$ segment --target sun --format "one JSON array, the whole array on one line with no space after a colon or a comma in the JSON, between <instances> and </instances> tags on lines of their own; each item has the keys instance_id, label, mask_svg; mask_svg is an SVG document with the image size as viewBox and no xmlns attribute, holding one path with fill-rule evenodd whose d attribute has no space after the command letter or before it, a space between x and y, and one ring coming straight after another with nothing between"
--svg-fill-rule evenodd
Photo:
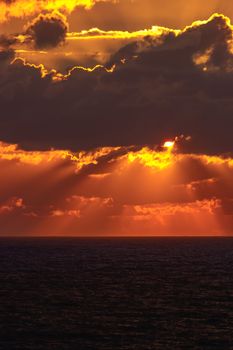
<instances>
[{"instance_id":1,"label":"sun","mask_svg":"<svg viewBox=\"0 0 233 350\"><path fill-rule=\"evenodd\" d=\"M169 150L173 149L174 145L175 145L175 141L166 141L165 143L164 141L163 148L169 149Z\"/></svg>"}]
</instances>

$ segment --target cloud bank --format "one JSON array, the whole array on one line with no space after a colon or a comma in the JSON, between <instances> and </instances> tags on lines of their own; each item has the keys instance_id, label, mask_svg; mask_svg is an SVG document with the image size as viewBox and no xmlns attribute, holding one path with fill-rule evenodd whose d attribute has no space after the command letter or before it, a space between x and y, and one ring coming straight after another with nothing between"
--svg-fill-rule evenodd
<instances>
[{"instance_id":1,"label":"cloud bank","mask_svg":"<svg viewBox=\"0 0 233 350\"><path fill-rule=\"evenodd\" d=\"M148 148L131 147L101 148L86 152L73 153L66 151L58 151L54 150L41 152L25 151L14 145L1 143L0 166L1 166L0 183L1 198L0 203L0 213L1 235L149 235L232 235L233 218L233 188L231 179L233 174L233 158L178 153L170 148Z\"/></svg>"},{"instance_id":2,"label":"cloud bank","mask_svg":"<svg viewBox=\"0 0 233 350\"><path fill-rule=\"evenodd\" d=\"M81 67L73 67L66 76L54 71L47 71L42 65L36 66L19 59L12 61L14 52L9 49L1 51L0 62L0 99L1 107L0 130L0 139L6 142L19 144L25 148L32 149L88 149L105 146L121 146L155 144L166 138L172 138L181 134L191 136L192 140L183 151L216 154L232 152L233 78L232 27L228 18L221 15L214 15L208 21L196 22L182 31L160 30L158 35L144 37L129 44L113 55L106 67L98 66L92 69L85 69Z\"/></svg>"}]
</instances>

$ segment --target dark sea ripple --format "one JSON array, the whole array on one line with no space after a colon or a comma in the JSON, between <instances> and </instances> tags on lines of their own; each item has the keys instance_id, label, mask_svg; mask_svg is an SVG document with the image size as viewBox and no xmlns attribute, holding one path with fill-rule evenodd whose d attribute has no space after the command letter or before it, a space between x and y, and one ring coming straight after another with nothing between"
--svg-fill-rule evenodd
<instances>
[{"instance_id":1,"label":"dark sea ripple","mask_svg":"<svg viewBox=\"0 0 233 350\"><path fill-rule=\"evenodd\" d=\"M59 239L0 239L0 349L44 349L112 350L189 349L233 349L233 238L151 238L77 239Z\"/></svg>"}]
</instances>

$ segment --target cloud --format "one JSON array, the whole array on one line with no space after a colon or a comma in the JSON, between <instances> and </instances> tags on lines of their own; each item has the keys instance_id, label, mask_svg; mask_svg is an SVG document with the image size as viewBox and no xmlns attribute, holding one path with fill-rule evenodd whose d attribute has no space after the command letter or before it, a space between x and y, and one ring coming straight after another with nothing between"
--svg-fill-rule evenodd
<instances>
[{"instance_id":1,"label":"cloud","mask_svg":"<svg viewBox=\"0 0 233 350\"><path fill-rule=\"evenodd\" d=\"M30 23L28 25L26 29L26 33L29 37L29 40L33 42L35 47L38 49L46 49L56 47L64 43L68 29L68 24L65 16L58 12L54 12L50 14L41 14Z\"/></svg>"},{"instance_id":2,"label":"cloud","mask_svg":"<svg viewBox=\"0 0 233 350\"><path fill-rule=\"evenodd\" d=\"M181 134L192 137L191 142L182 144L182 151L215 154L232 152L233 77L232 30L229 19L221 15L214 15L207 21L197 22L181 31L177 32L161 29L159 36L147 36L124 47L113 55L107 67L97 66L92 69L86 69L82 67L74 67L65 75L45 69L42 65L38 66L17 60L7 66L0 78L0 101L2 111L0 121L0 139L12 143L17 143L29 149L62 148L76 150L107 146L145 145L159 143L164 139L171 138Z\"/></svg>"},{"instance_id":3,"label":"cloud","mask_svg":"<svg viewBox=\"0 0 233 350\"><path fill-rule=\"evenodd\" d=\"M142 39L146 36L152 36L155 43L156 38L161 42L162 38L161 34L167 31L174 32L178 32L155 26L149 29L139 30L134 32L122 31L105 31L97 28L93 28L88 30L83 30L79 32L67 32L65 45L60 45L54 50L47 51L46 48L40 49L31 48L33 39L30 35L24 33L24 34L15 35L16 42L14 46L17 56L23 58L32 63L37 64L43 63L48 69L55 69L65 73L69 69L77 65L87 67L91 67L100 64L104 64L109 61L109 59L113 53L126 44L139 39Z\"/></svg>"},{"instance_id":4,"label":"cloud","mask_svg":"<svg viewBox=\"0 0 233 350\"><path fill-rule=\"evenodd\" d=\"M80 6L88 9L92 7L99 0L61 0L57 1L51 0L2 0L0 4L0 21L3 22L12 17L21 18L34 15L43 12L59 11L60 10L68 13L72 12L75 8Z\"/></svg>"},{"instance_id":5,"label":"cloud","mask_svg":"<svg viewBox=\"0 0 233 350\"><path fill-rule=\"evenodd\" d=\"M232 178L233 172L233 159L213 156L176 153L170 149L156 147L152 148L127 147L94 149L88 152L81 152L73 154L68 151L51 150L47 151L26 151L21 149L16 145L1 143L0 162L1 169L0 178L0 213L1 235L27 234L32 235L112 235L137 235L141 234L154 235L192 235L228 235L232 234L233 194Z\"/></svg>"},{"instance_id":6,"label":"cloud","mask_svg":"<svg viewBox=\"0 0 233 350\"><path fill-rule=\"evenodd\" d=\"M168 0L124 0L122 1L109 2L103 3L104 2L96 3L95 6L90 11L86 11L81 7L70 16L71 25L73 28L86 29L92 27L98 27L106 30L113 29L120 29L132 31L138 30L138 28L147 28L155 24L172 28L181 28L191 23L196 20L208 18L214 12L224 13L232 19L233 17L233 9L228 0L214 0L204 2L200 0L189 0L188 2L184 0L178 0L174 1Z\"/></svg>"},{"instance_id":7,"label":"cloud","mask_svg":"<svg viewBox=\"0 0 233 350\"><path fill-rule=\"evenodd\" d=\"M0 36L0 47L4 49L8 49L9 48L17 42L17 40L15 36L13 35L7 35L3 34L1 35Z\"/></svg>"},{"instance_id":8,"label":"cloud","mask_svg":"<svg viewBox=\"0 0 233 350\"><path fill-rule=\"evenodd\" d=\"M18 210L24 208L23 202L22 198L16 198L12 197L14 198L9 198L9 200L0 206L0 215L3 215L8 214L16 210Z\"/></svg>"},{"instance_id":9,"label":"cloud","mask_svg":"<svg viewBox=\"0 0 233 350\"><path fill-rule=\"evenodd\" d=\"M14 50L9 48L10 49L4 49L0 51L0 69L5 68L3 67L7 66L7 69L9 65L15 57L15 53Z\"/></svg>"},{"instance_id":10,"label":"cloud","mask_svg":"<svg viewBox=\"0 0 233 350\"><path fill-rule=\"evenodd\" d=\"M98 28L92 28L88 30L83 30L79 32L70 32L68 35L68 39L71 40L86 40L95 38L97 39L101 39L105 38L110 39L137 39L142 38L142 39L148 36L154 37L159 39L161 44L161 37L166 33L177 33L177 35L180 31L157 26L153 26L149 29L140 30L129 32L130 31L110 30L102 30Z\"/></svg>"}]
</instances>

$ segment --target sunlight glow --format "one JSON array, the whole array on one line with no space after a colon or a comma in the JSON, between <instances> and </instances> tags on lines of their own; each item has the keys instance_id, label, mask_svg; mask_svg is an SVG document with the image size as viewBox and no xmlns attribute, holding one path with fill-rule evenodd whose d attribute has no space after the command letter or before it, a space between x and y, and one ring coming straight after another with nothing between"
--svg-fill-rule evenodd
<instances>
[{"instance_id":1,"label":"sunlight glow","mask_svg":"<svg viewBox=\"0 0 233 350\"><path fill-rule=\"evenodd\" d=\"M166 141L163 146L165 148L169 149L173 149L174 145L175 145L175 141Z\"/></svg>"},{"instance_id":2,"label":"sunlight glow","mask_svg":"<svg viewBox=\"0 0 233 350\"><path fill-rule=\"evenodd\" d=\"M1 165L0 188L3 198L0 208L0 223L7 219L12 227L20 227L23 234L26 221L30 234L40 235L42 231L45 235L72 233L76 235L87 233L93 235L104 234L110 229L113 235L140 235L142 231L150 235L175 235L200 234L220 235L227 232L232 226L232 217L231 212L232 202L231 198L233 159L216 156L188 154L179 153L172 151L175 141L166 141L161 148L154 148L144 147L139 150L136 146L124 147L108 147L73 153L67 150L28 151L21 149L15 144L0 143L0 161ZM224 181L224 187L218 187ZM9 219L14 216L14 220Z\"/></svg>"},{"instance_id":3,"label":"sunlight glow","mask_svg":"<svg viewBox=\"0 0 233 350\"><path fill-rule=\"evenodd\" d=\"M127 156L130 163L137 161L141 164L145 165L145 166L161 170L167 168L172 162L174 156L172 155L170 151L173 146L173 143L172 146L169 142L169 148L168 145L166 147L164 146L167 150L161 152L149 149L148 147L145 147L140 150L136 152L130 152Z\"/></svg>"}]
</instances>

